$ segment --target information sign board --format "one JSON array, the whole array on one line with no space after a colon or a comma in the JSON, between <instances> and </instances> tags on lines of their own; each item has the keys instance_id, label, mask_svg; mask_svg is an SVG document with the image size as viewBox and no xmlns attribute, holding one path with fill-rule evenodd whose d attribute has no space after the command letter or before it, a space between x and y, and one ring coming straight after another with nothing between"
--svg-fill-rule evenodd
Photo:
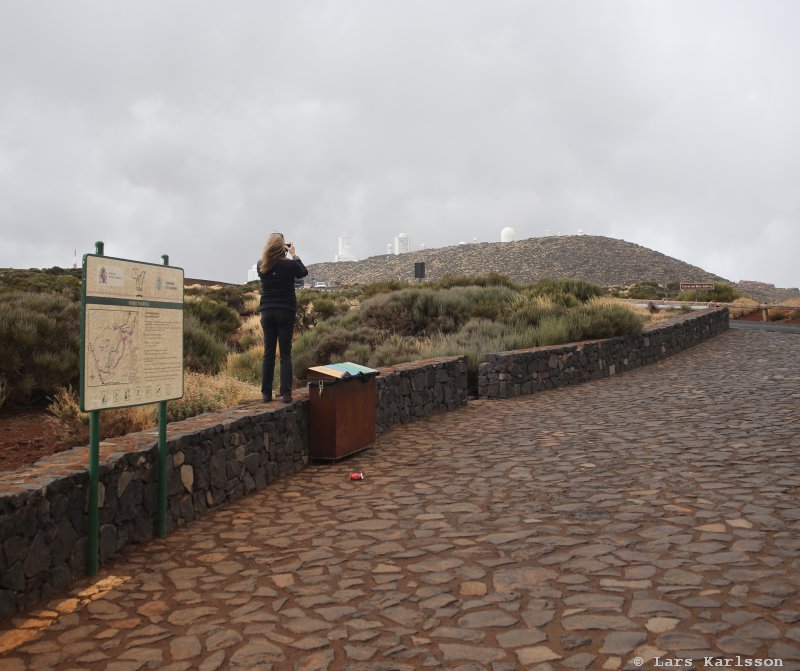
<instances>
[{"instance_id":1,"label":"information sign board","mask_svg":"<svg viewBox=\"0 0 800 671\"><path fill-rule=\"evenodd\" d=\"M183 396L183 323L184 271L180 268L97 255L87 254L83 259L80 407L84 411L102 410L176 399Z\"/></svg>"}]
</instances>

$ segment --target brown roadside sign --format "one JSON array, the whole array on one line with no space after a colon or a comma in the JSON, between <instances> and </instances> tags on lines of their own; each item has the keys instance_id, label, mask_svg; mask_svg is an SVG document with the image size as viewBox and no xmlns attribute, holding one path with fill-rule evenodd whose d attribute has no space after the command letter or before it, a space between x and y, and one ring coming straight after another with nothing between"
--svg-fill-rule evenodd
<instances>
[{"instance_id":1,"label":"brown roadside sign","mask_svg":"<svg viewBox=\"0 0 800 671\"><path fill-rule=\"evenodd\" d=\"M683 291L693 290L706 291L713 291L715 288L715 283L688 283L680 282L680 290Z\"/></svg>"}]
</instances>

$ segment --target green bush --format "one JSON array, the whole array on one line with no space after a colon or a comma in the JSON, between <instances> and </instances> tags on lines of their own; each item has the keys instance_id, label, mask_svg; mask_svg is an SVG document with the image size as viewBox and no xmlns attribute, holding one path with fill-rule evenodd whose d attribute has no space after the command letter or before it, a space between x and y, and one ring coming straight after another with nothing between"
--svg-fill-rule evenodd
<instances>
[{"instance_id":1,"label":"green bush","mask_svg":"<svg viewBox=\"0 0 800 671\"><path fill-rule=\"evenodd\" d=\"M688 301L729 303L734 301L738 298L743 297L743 294L735 287L731 285L723 283L716 283L714 291L685 291L678 294L677 300Z\"/></svg>"},{"instance_id":2,"label":"green bush","mask_svg":"<svg viewBox=\"0 0 800 671\"><path fill-rule=\"evenodd\" d=\"M227 358L226 369L227 374L234 378L252 384L261 385L261 372L263 357L263 350L260 348L253 348L242 352L229 354ZM279 363L276 361L276 368L279 368Z\"/></svg>"},{"instance_id":3,"label":"green bush","mask_svg":"<svg viewBox=\"0 0 800 671\"><path fill-rule=\"evenodd\" d=\"M244 285L199 286L190 287L185 290L185 296L193 298L206 299L226 305L238 315L246 313L245 304L247 300L247 295L260 288L258 284L254 287L252 282Z\"/></svg>"},{"instance_id":4,"label":"green bush","mask_svg":"<svg viewBox=\"0 0 800 671\"><path fill-rule=\"evenodd\" d=\"M631 286L628 290L627 295L630 299L647 300L653 300L662 299L667 297L667 291L663 289L653 282L646 282Z\"/></svg>"},{"instance_id":5,"label":"green bush","mask_svg":"<svg viewBox=\"0 0 800 671\"><path fill-rule=\"evenodd\" d=\"M529 288L529 292L534 295L544 295L549 296L557 302L561 302L568 307L575 305L575 301L569 299L570 296L580 302L585 302L594 297L603 295L604 291L601 286L581 280L556 280L549 278L545 278L536 282Z\"/></svg>"},{"instance_id":6,"label":"green bush","mask_svg":"<svg viewBox=\"0 0 800 671\"><path fill-rule=\"evenodd\" d=\"M394 292L409 287L409 283L396 280L388 280L373 283L366 285L361 288L361 294L364 299L369 298L377 294Z\"/></svg>"},{"instance_id":7,"label":"green bush","mask_svg":"<svg viewBox=\"0 0 800 671\"><path fill-rule=\"evenodd\" d=\"M394 334L382 341L377 347L372 350L371 354L367 357L365 365L376 368L414 360L419 358L419 348L418 341L413 338Z\"/></svg>"},{"instance_id":8,"label":"green bush","mask_svg":"<svg viewBox=\"0 0 800 671\"><path fill-rule=\"evenodd\" d=\"M413 335L416 331L414 318L412 313L413 307L420 293L419 289L404 289L392 293L376 295L362 303L360 311L361 318L365 324L378 330L404 335Z\"/></svg>"},{"instance_id":9,"label":"green bush","mask_svg":"<svg viewBox=\"0 0 800 671\"><path fill-rule=\"evenodd\" d=\"M238 313L224 303L207 296L202 296L185 302L184 309L185 314L193 317L209 331L223 341L227 340L242 324Z\"/></svg>"},{"instance_id":10,"label":"green bush","mask_svg":"<svg viewBox=\"0 0 800 671\"><path fill-rule=\"evenodd\" d=\"M81 288L81 277L82 271L78 269L66 269L58 267L40 270L36 269L25 270L9 269L0 269L0 292L16 292L49 293L59 294L76 301L80 300Z\"/></svg>"},{"instance_id":11,"label":"green bush","mask_svg":"<svg viewBox=\"0 0 800 671\"><path fill-rule=\"evenodd\" d=\"M229 350L217 334L212 332L207 328L191 313L187 311L184 314L184 365L186 369L193 371L212 375L218 373L225 361Z\"/></svg>"},{"instance_id":12,"label":"green bush","mask_svg":"<svg viewBox=\"0 0 800 671\"><path fill-rule=\"evenodd\" d=\"M638 333L644 320L623 306L596 304L589 300L603 292L601 288L588 282L543 280L530 287L520 288L501 275L482 278L449 277L441 283L405 287L391 293L376 293L363 301L358 309L324 319L300 336L294 347L295 372L303 378L307 367L346 360L377 367L433 356L467 355L468 360L468 379L472 388L476 388L478 366L487 353Z\"/></svg>"},{"instance_id":13,"label":"green bush","mask_svg":"<svg viewBox=\"0 0 800 671\"><path fill-rule=\"evenodd\" d=\"M640 333L645 319L640 315L622 306L594 306L590 305L576 309L576 318L581 319L580 328L576 328L572 335L574 340L601 339L622 336L630 336Z\"/></svg>"},{"instance_id":14,"label":"green bush","mask_svg":"<svg viewBox=\"0 0 800 671\"><path fill-rule=\"evenodd\" d=\"M50 293L8 292L0 294L0 378L5 379L7 402L17 404L40 400L56 392L59 387L78 384L79 377L80 321L80 307L78 303L62 295Z\"/></svg>"},{"instance_id":15,"label":"green bush","mask_svg":"<svg viewBox=\"0 0 800 671\"><path fill-rule=\"evenodd\" d=\"M476 276L458 275L446 275L439 280L429 285L434 288L445 289L456 287L506 287L518 291L522 289L523 285L507 276L494 272Z\"/></svg>"}]
</instances>

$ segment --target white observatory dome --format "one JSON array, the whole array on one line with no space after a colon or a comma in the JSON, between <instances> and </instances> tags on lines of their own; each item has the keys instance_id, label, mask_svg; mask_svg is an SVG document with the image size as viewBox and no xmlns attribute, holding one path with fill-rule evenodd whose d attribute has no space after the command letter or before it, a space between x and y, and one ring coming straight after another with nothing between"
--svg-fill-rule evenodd
<instances>
[{"instance_id":1,"label":"white observatory dome","mask_svg":"<svg viewBox=\"0 0 800 671\"><path fill-rule=\"evenodd\" d=\"M506 227L502 229L500 236L500 242L511 242L515 240L515 232L513 228L509 227Z\"/></svg>"}]
</instances>

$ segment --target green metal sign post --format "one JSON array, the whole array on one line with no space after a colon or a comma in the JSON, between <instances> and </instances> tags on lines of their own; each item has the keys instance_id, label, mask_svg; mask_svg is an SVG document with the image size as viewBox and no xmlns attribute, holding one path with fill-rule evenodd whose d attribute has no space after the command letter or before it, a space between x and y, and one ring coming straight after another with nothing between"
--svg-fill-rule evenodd
<instances>
[{"instance_id":1,"label":"green metal sign post","mask_svg":"<svg viewBox=\"0 0 800 671\"><path fill-rule=\"evenodd\" d=\"M95 255L84 254L81 307L80 408L89 414L90 427L88 512L89 522L88 545L88 574L94 576L98 572L100 528L99 520L100 418L102 410L154 403L158 404L158 437L157 466L159 479L157 533L162 539L167 534L167 400L183 397L183 270L169 266L169 256L162 255L162 265L104 256L104 242L97 241Z\"/></svg>"},{"instance_id":2,"label":"green metal sign post","mask_svg":"<svg viewBox=\"0 0 800 671\"><path fill-rule=\"evenodd\" d=\"M167 533L167 450L166 443L167 411L167 402L162 400L159 404L158 416L159 426L158 456L159 466L158 470L159 474L159 505L158 534L160 538L165 538ZM168 266L169 262L169 258L167 254L162 255L163 265Z\"/></svg>"}]
</instances>

